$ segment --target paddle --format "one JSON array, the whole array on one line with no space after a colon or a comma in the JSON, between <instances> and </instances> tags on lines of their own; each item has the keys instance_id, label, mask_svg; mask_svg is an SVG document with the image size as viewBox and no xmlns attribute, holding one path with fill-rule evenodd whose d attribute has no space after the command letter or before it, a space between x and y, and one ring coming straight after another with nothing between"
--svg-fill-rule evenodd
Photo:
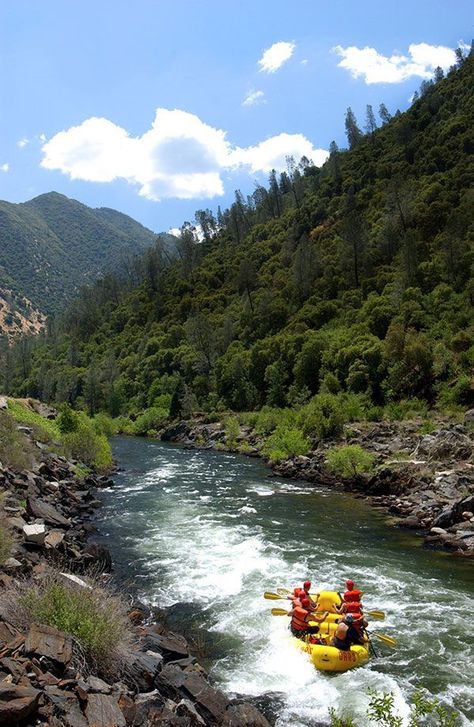
<instances>
[{"instance_id":1,"label":"paddle","mask_svg":"<svg viewBox=\"0 0 474 727\"><path fill-rule=\"evenodd\" d=\"M285 588L277 588L277 593L283 596L290 595L291 591Z\"/></svg>"},{"instance_id":2,"label":"paddle","mask_svg":"<svg viewBox=\"0 0 474 727\"><path fill-rule=\"evenodd\" d=\"M374 619L379 620L385 620L385 612L378 610L373 610L369 611L365 611L364 614ZM264 598L268 600L286 600L284 596L277 594L279 593L268 592L264 592Z\"/></svg>"},{"instance_id":3,"label":"paddle","mask_svg":"<svg viewBox=\"0 0 474 727\"><path fill-rule=\"evenodd\" d=\"M395 639L385 634L380 634L375 632L370 634L372 635L370 636L374 636L384 643L394 648L398 645Z\"/></svg>"},{"instance_id":4,"label":"paddle","mask_svg":"<svg viewBox=\"0 0 474 727\"><path fill-rule=\"evenodd\" d=\"M288 616L290 612L282 608L272 608L271 610L271 614L275 616L281 616L285 615ZM313 612L315 616L316 615L323 615L327 613L322 611L320 612ZM322 622L311 622L313 623L308 625L317 625Z\"/></svg>"}]
</instances>

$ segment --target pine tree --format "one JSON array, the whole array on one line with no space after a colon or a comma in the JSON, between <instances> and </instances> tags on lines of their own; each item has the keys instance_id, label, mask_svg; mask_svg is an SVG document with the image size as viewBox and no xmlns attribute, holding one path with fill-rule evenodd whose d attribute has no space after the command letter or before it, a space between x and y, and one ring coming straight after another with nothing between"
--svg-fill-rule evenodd
<instances>
[{"instance_id":1,"label":"pine tree","mask_svg":"<svg viewBox=\"0 0 474 727\"><path fill-rule=\"evenodd\" d=\"M372 106L369 103L366 108L366 119L365 130L368 135L372 135L377 128L377 124L373 110Z\"/></svg>"},{"instance_id":2,"label":"pine tree","mask_svg":"<svg viewBox=\"0 0 474 727\"><path fill-rule=\"evenodd\" d=\"M382 123L383 126L387 124L391 121L392 117L384 103L381 103L379 107L379 115L381 119Z\"/></svg>"},{"instance_id":3,"label":"pine tree","mask_svg":"<svg viewBox=\"0 0 474 727\"><path fill-rule=\"evenodd\" d=\"M346 113L345 124L346 134L348 141L350 150L354 148L359 144L362 139L363 135L360 129L357 124L356 118L354 113L349 106Z\"/></svg>"}]
</instances>

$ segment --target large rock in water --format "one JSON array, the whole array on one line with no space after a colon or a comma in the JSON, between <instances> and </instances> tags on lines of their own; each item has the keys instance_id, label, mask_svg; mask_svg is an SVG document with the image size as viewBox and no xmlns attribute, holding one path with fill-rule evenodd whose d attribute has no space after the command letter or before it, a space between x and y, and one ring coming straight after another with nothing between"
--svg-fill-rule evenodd
<instances>
[{"instance_id":1,"label":"large rock in water","mask_svg":"<svg viewBox=\"0 0 474 727\"><path fill-rule=\"evenodd\" d=\"M450 526L457 522L462 518L462 514L464 511L468 511L474 508L474 495L470 495L450 505L446 508L433 520L432 527L438 527L445 528Z\"/></svg>"},{"instance_id":2,"label":"large rock in water","mask_svg":"<svg viewBox=\"0 0 474 727\"><path fill-rule=\"evenodd\" d=\"M37 710L40 695L40 691L32 688L0 682L0 724L7 725L11 727L24 720Z\"/></svg>"},{"instance_id":3,"label":"large rock in water","mask_svg":"<svg viewBox=\"0 0 474 727\"><path fill-rule=\"evenodd\" d=\"M189 433L190 429L189 424L185 421L180 421L179 423L172 425L164 430L161 435L161 439L164 441L173 441L179 438L184 437Z\"/></svg>"}]
</instances>

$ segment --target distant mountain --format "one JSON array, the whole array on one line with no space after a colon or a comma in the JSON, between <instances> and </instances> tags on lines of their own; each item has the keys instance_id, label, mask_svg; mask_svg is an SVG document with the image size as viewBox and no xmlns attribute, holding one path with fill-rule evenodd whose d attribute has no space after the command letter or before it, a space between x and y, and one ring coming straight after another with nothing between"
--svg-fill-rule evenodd
<instances>
[{"instance_id":1,"label":"distant mountain","mask_svg":"<svg viewBox=\"0 0 474 727\"><path fill-rule=\"evenodd\" d=\"M16 204L0 201L0 300L16 295L16 300L27 299L28 305L41 313L51 314L62 310L81 286L92 282L104 272L118 270L125 259L140 253L161 237L165 248L172 249L173 237L165 234L157 235L126 215L108 208L93 209L77 201L52 191L24 203Z\"/></svg>"}]
</instances>

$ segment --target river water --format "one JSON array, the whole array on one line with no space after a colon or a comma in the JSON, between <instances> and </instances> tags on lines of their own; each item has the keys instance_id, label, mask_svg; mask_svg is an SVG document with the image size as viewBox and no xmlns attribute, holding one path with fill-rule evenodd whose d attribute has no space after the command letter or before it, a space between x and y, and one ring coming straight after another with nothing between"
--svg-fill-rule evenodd
<instances>
[{"instance_id":1,"label":"river water","mask_svg":"<svg viewBox=\"0 0 474 727\"><path fill-rule=\"evenodd\" d=\"M140 439L116 438L113 443L115 457L123 470L114 478L115 485L101 494L104 504L97 523L113 556L119 578L138 593L143 600L161 607L185 603L176 610L211 634L211 675L215 684L228 693L257 695L268 692L280 693L278 727L309 727L327 719L330 706L358 715L362 725L368 699L367 688L392 691L400 714L407 715L407 701L418 684L461 712L463 726L474 724L474 571L471 562L424 550L413 536L386 526L383 516L359 500L329 490L279 478L268 478L269 470L259 460L208 451L189 451L174 445ZM393 650L374 639L378 655L367 666L337 676L318 673L290 641L286 617L271 617L271 606L288 606L288 601L264 601L262 592L301 584L308 577L318 589L343 590L345 578L353 578L364 593L365 609L383 609L387 615L385 622L372 622L371 629L397 637L398 647Z\"/></svg>"}]
</instances>

